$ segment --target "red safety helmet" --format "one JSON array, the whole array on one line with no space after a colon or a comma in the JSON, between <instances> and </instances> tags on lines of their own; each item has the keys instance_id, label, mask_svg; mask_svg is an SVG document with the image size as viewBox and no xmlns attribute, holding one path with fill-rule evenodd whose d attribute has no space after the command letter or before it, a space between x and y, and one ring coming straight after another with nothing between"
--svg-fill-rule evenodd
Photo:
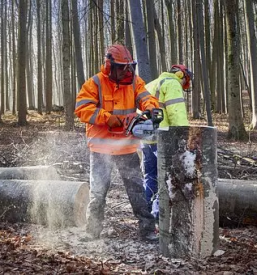
<instances>
[{"instance_id":1,"label":"red safety helmet","mask_svg":"<svg viewBox=\"0 0 257 275\"><path fill-rule=\"evenodd\" d=\"M114 44L108 48L105 57L105 61L104 65L105 71L111 81L121 85L129 85L133 83L135 72L135 70L137 62L133 60L133 59L129 51L125 46L118 44Z\"/></svg>"},{"instance_id":2,"label":"red safety helmet","mask_svg":"<svg viewBox=\"0 0 257 275\"><path fill-rule=\"evenodd\" d=\"M172 65L171 72L175 74L181 79L185 79L184 83L182 83L183 90L185 90L189 89L190 85L190 80L192 80L193 74L187 67L181 64L177 65Z\"/></svg>"}]
</instances>

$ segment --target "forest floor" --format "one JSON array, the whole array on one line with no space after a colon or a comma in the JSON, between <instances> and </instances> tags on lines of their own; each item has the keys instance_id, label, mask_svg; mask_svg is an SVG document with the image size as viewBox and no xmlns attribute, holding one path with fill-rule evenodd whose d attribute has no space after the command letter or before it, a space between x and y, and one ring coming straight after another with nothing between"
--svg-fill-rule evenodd
<instances>
[{"instance_id":1,"label":"forest floor","mask_svg":"<svg viewBox=\"0 0 257 275\"><path fill-rule=\"evenodd\" d=\"M150 243L141 241L137 232L137 221L134 217L124 188L118 174L114 170L112 183L107 199L105 215L104 229L99 240L92 242L83 242L84 227L71 227L52 230L41 225L18 223L12 224L4 222L0 222L0 274L156 274L221 274L225 275L240 274L257 274L257 227L253 225L244 225L240 224L235 228L220 227L220 244L219 249L215 255L202 259L189 258L185 259L168 259L159 254L159 243ZM3 115L3 122L0 126L0 167L42 165L54 165L63 180L76 180L88 182L89 178L88 152L86 145L83 125L76 121L76 129L72 132L63 132L62 116L57 113L41 116L30 110L28 116L29 125L25 127L16 127L15 118L10 114ZM235 167L243 169L219 169L219 177L257 180L257 173L255 169L257 165L257 131L249 132L249 140L245 142L235 142L226 140L227 123L225 115L215 115L214 124L218 131L218 166ZM191 125L207 125L205 120L191 120Z\"/></svg>"}]
</instances>

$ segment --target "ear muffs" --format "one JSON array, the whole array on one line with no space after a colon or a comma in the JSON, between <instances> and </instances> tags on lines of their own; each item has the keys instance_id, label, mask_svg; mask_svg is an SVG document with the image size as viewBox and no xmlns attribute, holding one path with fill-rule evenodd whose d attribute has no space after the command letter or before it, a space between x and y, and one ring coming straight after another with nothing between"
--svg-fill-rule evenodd
<instances>
[{"instance_id":1,"label":"ear muffs","mask_svg":"<svg viewBox=\"0 0 257 275\"><path fill-rule=\"evenodd\" d=\"M184 73L182 71L179 71L175 72L175 75L179 78L181 79L184 78Z\"/></svg>"},{"instance_id":2,"label":"ear muffs","mask_svg":"<svg viewBox=\"0 0 257 275\"><path fill-rule=\"evenodd\" d=\"M107 53L106 56L105 60L104 67L108 75L110 73L111 69L111 61L113 58L112 59L112 55L111 53Z\"/></svg>"}]
</instances>

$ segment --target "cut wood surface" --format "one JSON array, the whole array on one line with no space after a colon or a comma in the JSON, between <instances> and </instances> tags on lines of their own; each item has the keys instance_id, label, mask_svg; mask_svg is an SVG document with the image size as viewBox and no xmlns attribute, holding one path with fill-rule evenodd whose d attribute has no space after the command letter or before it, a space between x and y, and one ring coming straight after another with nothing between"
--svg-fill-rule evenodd
<instances>
[{"instance_id":1,"label":"cut wood surface","mask_svg":"<svg viewBox=\"0 0 257 275\"><path fill-rule=\"evenodd\" d=\"M158 136L158 175L160 207L159 220L160 238L159 242L160 246L160 252L167 257L180 257L178 258L190 257L203 258L211 255L218 249L219 235L219 219L218 198L216 190L217 169L216 152L217 133L215 128L211 127L169 127L168 131L159 131Z\"/></svg>"},{"instance_id":2,"label":"cut wood surface","mask_svg":"<svg viewBox=\"0 0 257 275\"><path fill-rule=\"evenodd\" d=\"M44 224L50 227L83 226L85 222L86 210L89 199L89 189L88 184L84 182L66 181L56 181L40 180L36 181L26 180L0 180L0 217L2 221L15 222L29 222L33 223Z\"/></svg>"},{"instance_id":3,"label":"cut wood surface","mask_svg":"<svg viewBox=\"0 0 257 275\"><path fill-rule=\"evenodd\" d=\"M217 187L219 199L219 212L220 226L239 226L249 224L253 225L257 225L257 181L244 180L230 179L218 179L218 183Z\"/></svg>"},{"instance_id":4,"label":"cut wood surface","mask_svg":"<svg viewBox=\"0 0 257 275\"><path fill-rule=\"evenodd\" d=\"M0 179L13 179L32 180L59 180L60 178L56 170L53 166L49 166L39 165L38 166L34 166L14 167L0 167Z\"/></svg>"}]
</instances>

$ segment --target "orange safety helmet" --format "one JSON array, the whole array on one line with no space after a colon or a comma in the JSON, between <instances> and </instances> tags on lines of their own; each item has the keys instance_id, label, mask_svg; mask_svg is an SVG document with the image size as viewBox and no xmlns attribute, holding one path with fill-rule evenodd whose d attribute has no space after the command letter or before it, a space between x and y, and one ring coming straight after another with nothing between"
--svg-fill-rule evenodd
<instances>
[{"instance_id":1,"label":"orange safety helmet","mask_svg":"<svg viewBox=\"0 0 257 275\"><path fill-rule=\"evenodd\" d=\"M118 44L114 44L108 48L105 57L105 61L104 65L105 71L111 81L121 85L129 85L133 83L135 72L135 70L137 62L133 60L133 59L128 49L123 45Z\"/></svg>"},{"instance_id":2,"label":"orange safety helmet","mask_svg":"<svg viewBox=\"0 0 257 275\"><path fill-rule=\"evenodd\" d=\"M182 87L184 91L185 90L189 89L190 85L190 80L192 80L193 74L187 67L181 64L177 65L172 65L171 72L173 73L181 79L185 78L184 79L184 83L182 83Z\"/></svg>"}]
</instances>

